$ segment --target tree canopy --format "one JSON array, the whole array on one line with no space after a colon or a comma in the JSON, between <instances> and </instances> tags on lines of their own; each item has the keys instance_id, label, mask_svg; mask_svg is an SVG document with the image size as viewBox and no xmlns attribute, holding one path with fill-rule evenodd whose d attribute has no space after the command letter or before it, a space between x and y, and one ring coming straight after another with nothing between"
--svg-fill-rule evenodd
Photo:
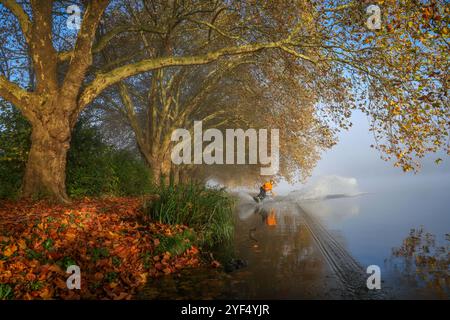
<instances>
[{"instance_id":1,"label":"tree canopy","mask_svg":"<svg viewBox=\"0 0 450 320\"><path fill-rule=\"evenodd\" d=\"M173 126L184 125L201 118L211 119L211 126L222 128L228 123L249 127L280 128L282 176L289 178L299 170L305 177L320 156L320 152L336 143L336 131L350 127L351 112L356 109L366 112L371 120L377 148L386 159L395 159L395 164L406 171L419 169L420 163L416 160L428 153L443 150L449 154L448 53L449 3L441 0L414 1L396 0L367 2L346 0L246 1L137 1L28 1L0 0L0 15L3 23L0 32L1 54L0 96L20 110L32 126L31 141L23 187L24 196L44 193L61 200L67 200L65 167L73 129L82 111L88 107L119 112L133 131L139 148L151 167L164 163L167 133ZM80 30L67 30L67 7L74 4L81 8ZM367 27L369 4L378 5L381 15L380 29Z\"/></svg>"}]
</instances>

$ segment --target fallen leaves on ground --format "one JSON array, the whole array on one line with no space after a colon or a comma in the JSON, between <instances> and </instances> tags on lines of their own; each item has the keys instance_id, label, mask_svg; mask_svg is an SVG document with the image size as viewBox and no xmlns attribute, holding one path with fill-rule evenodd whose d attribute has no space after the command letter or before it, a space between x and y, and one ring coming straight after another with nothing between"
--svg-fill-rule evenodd
<instances>
[{"instance_id":1,"label":"fallen leaves on ground","mask_svg":"<svg viewBox=\"0 0 450 320\"><path fill-rule=\"evenodd\" d=\"M160 245L160 238L178 234L186 230L187 226L170 226L154 222L148 223L140 223L141 200L137 198L120 198L90 199L86 198L67 205L52 205L45 202L0 202L0 286L12 288L14 299L130 299L151 278L173 273L182 268L199 264L198 249L193 245L183 253L176 256L155 249ZM68 290L66 281L70 275L65 272L69 265L76 265L80 267L81 275L81 290Z\"/></svg>"}]
</instances>

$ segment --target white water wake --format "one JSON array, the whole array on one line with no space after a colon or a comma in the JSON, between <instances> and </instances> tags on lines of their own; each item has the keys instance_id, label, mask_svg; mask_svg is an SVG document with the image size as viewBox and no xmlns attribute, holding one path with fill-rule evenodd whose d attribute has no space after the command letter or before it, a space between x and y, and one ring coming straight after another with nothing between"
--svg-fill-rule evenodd
<instances>
[{"instance_id":1,"label":"white water wake","mask_svg":"<svg viewBox=\"0 0 450 320\"><path fill-rule=\"evenodd\" d=\"M323 176L313 180L305 185L305 187L300 190L296 190L289 193L285 198L285 200L299 201L312 200L319 200L343 197L352 197L365 194L359 190L358 184L356 179L352 177L345 177L334 175L330 176Z\"/></svg>"}]
</instances>

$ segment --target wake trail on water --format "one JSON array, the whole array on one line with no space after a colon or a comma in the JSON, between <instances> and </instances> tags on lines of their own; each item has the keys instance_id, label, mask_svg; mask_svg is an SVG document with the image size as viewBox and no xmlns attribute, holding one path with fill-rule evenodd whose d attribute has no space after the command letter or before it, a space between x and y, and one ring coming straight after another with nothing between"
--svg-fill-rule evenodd
<instances>
[{"instance_id":1,"label":"wake trail on water","mask_svg":"<svg viewBox=\"0 0 450 320\"><path fill-rule=\"evenodd\" d=\"M304 188L290 192L287 196L284 197L284 200L300 201L321 200L348 197L355 197L366 193L359 190L358 184L356 179L352 177L345 177L334 175L326 176L319 177L306 184Z\"/></svg>"},{"instance_id":2,"label":"wake trail on water","mask_svg":"<svg viewBox=\"0 0 450 320\"><path fill-rule=\"evenodd\" d=\"M339 176L335 175L331 175L329 176L324 176L316 178L307 183L304 187L298 190L295 190L284 196L271 197L264 200L264 202L281 201L287 201L298 202L322 200L341 198L355 197L366 194L368 193L360 191L356 178ZM253 193L253 196L250 192L241 190L232 192L239 199L241 203L255 203L253 197L257 192Z\"/></svg>"}]
</instances>

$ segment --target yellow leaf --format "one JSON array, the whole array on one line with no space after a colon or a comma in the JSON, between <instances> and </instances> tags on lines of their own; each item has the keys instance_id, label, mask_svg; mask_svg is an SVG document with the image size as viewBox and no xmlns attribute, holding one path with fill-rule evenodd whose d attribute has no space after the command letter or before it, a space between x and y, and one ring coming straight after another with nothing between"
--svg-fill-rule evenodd
<instances>
[{"instance_id":1,"label":"yellow leaf","mask_svg":"<svg viewBox=\"0 0 450 320\"><path fill-rule=\"evenodd\" d=\"M120 237L117 233L114 233L110 231L108 233L109 237L108 238L112 239L116 239Z\"/></svg>"},{"instance_id":2,"label":"yellow leaf","mask_svg":"<svg viewBox=\"0 0 450 320\"><path fill-rule=\"evenodd\" d=\"M24 240L22 239L18 241L19 248L23 250L26 249L27 246Z\"/></svg>"}]
</instances>

